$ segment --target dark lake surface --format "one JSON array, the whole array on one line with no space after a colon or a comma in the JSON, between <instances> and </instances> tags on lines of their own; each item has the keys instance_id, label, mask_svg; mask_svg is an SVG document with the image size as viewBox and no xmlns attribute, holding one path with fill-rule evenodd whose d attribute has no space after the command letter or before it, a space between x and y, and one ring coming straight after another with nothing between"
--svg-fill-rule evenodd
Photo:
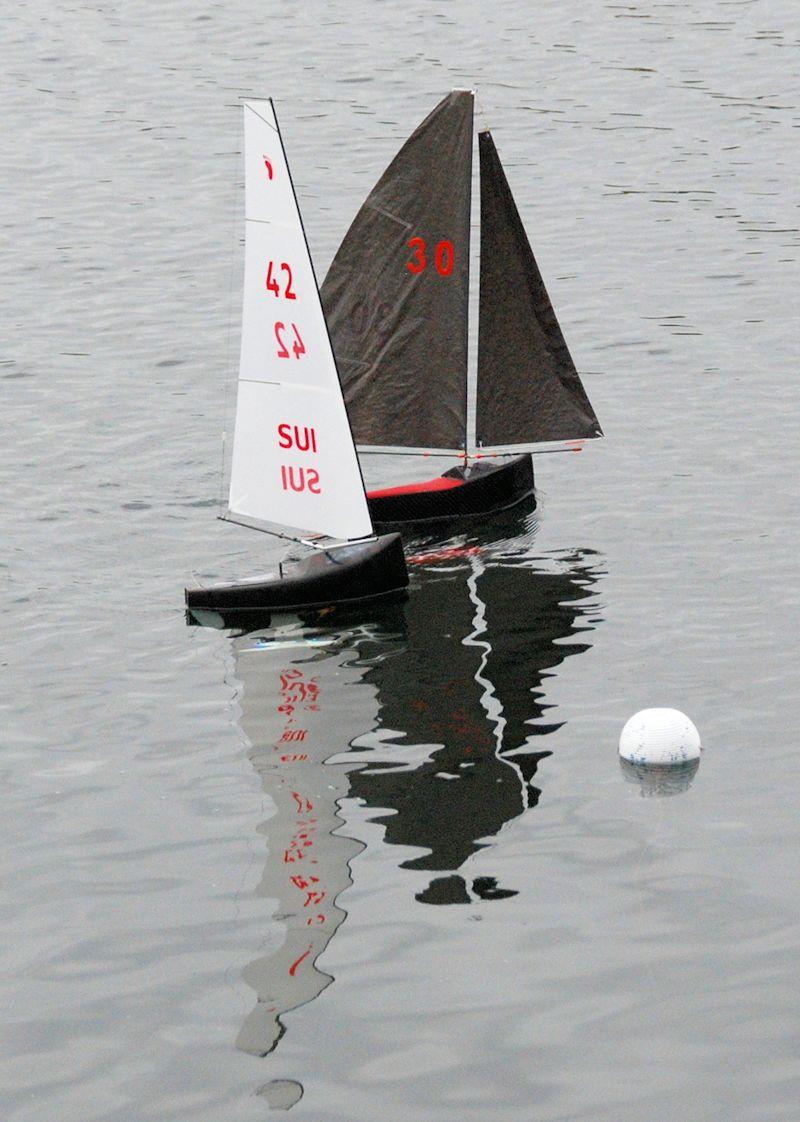
<instances>
[{"instance_id":1,"label":"dark lake surface","mask_svg":"<svg viewBox=\"0 0 800 1122\"><path fill-rule=\"evenodd\" d=\"M651 1122L763 1122L798 1118L799 779L798 370L800 44L793 0L506 4L455 3L46 5L37 0L7 13L1 52L6 91L0 146L3 304L0 579L3 784L2 1117L9 1122L250 1122L281 1106L307 1122ZM252 576L282 552L261 535L218 522L222 430L231 411L237 354L243 235L240 96L274 96L318 273L322 276L356 209L403 139L449 88L475 85L571 350L607 436L576 454L537 457L538 507L453 539L413 543L408 601L368 623L331 620L315 630L243 634L185 625L182 587L195 576ZM652 778L620 769L618 732L636 709L664 705L683 709L698 726L705 750L697 772ZM424 475L425 466L375 457L366 467L371 482Z\"/></svg>"}]
</instances>

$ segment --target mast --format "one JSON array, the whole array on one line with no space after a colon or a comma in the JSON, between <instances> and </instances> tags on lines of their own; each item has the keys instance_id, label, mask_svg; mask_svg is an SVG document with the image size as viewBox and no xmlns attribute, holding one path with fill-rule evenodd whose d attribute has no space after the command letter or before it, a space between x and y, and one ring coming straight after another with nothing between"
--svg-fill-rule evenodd
<instances>
[{"instance_id":1,"label":"mast","mask_svg":"<svg viewBox=\"0 0 800 1122\"><path fill-rule=\"evenodd\" d=\"M489 130L479 133L481 242L476 421L476 445L495 450L539 442L602 437L602 431L577 372L534 257Z\"/></svg>"},{"instance_id":2,"label":"mast","mask_svg":"<svg viewBox=\"0 0 800 1122\"><path fill-rule=\"evenodd\" d=\"M370 536L373 529L333 353L295 193L272 101L244 102L246 227L242 335L228 519L255 526L266 522L351 540Z\"/></svg>"},{"instance_id":3,"label":"mast","mask_svg":"<svg viewBox=\"0 0 800 1122\"><path fill-rule=\"evenodd\" d=\"M465 448L470 219L474 97L472 91L453 91L426 117L397 154L357 214L336 255L320 291L356 441L361 448L404 451L457 450Z\"/></svg>"}]
</instances>

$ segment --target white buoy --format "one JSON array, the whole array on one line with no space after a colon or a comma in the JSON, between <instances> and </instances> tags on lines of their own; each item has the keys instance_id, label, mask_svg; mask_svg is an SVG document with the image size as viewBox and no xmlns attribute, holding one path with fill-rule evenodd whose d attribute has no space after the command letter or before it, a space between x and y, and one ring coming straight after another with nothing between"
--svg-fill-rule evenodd
<instances>
[{"instance_id":1,"label":"white buoy","mask_svg":"<svg viewBox=\"0 0 800 1122\"><path fill-rule=\"evenodd\" d=\"M635 764L648 765L660 765L681 764L700 758L701 748L699 733L692 721L679 710L668 708L652 708L639 711L628 720L621 732L619 744L619 753L623 758Z\"/></svg>"}]
</instances>

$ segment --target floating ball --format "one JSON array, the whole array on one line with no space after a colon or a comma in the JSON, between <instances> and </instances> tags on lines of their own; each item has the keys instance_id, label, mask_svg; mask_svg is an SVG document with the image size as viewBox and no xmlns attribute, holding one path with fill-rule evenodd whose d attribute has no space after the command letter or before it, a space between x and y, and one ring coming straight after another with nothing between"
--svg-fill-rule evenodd
<instances>
[{"instance_id":1,"label":"floating ball","mask_svg":"<svg viewBox=\"0 0 800 1122\"><path fill-rule=\"evenodd\" d=\"M628 720L620 734L619 753L623 758L635 764L648 765L662 765L682 764L700 758L701 748L699 733L690 719L678 710L667 708L652 708L639 711Z\"/></svg>"}]
</instances>

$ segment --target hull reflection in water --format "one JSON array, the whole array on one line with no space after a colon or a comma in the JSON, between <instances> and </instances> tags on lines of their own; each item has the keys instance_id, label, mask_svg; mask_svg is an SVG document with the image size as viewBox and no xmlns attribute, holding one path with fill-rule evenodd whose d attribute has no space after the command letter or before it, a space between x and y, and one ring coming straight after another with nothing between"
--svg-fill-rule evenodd
<instances>
[{"instance_id":1,"label":"hull reflection in water","mask_svg":"<svg viewBox=\"0 0 800 1122\"><path fill-rule=\"evenodd\" d=\"M374 810L374 820L385 822L385 843L417 850L401 867L435 873L415 898L425 904L463 903L476 898L492 900L516 894L513 886L499 885L489 876L467 878L459 871L466 860L498 834L505 823L537 804L541 792L534 782L540 762L551 754L545 737L563 723L549 719L542 683L564 659L587 648L587 634L597 620L592 591L597 577L597 555L582 551L560 558L535 558L524 518L508 523L509 542L464 537L411 560L412 587L408 601L366 625L302 627L241 634L233 640L237 679L242 683L240 724L251 745L249 755L276 810L258 829L266 838L268 857L258 892L276 902L275 915L283 931L275 946L247 966L243 975L258 997L239 1034L237 1046L252 1054L267 1055L281 1038L283 1014L314 999L332 980L316 963L346 914L338 898L351 883L350 865L363 846L342 832L341 799L354 796Z\"/></svg>"}]
</instances>

